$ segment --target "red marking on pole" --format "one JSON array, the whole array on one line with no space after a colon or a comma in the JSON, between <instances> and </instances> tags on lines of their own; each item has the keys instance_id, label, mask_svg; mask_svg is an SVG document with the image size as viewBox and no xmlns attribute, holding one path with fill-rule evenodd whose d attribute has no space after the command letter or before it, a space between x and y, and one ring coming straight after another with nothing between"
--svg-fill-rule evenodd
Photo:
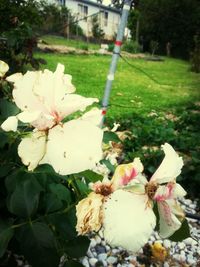
<instances>
[{"instance_id":1,"label":"red marking on pole","mask_svg":"<svg viewBox=\"0 0 200 267\"><path fill-rule=\"evenodd\" d=\"M102 110L102 115L106 115L107 110L106 112L106 110Z\"/></svg>"},{"instance_id":2,"label":"red marking on pole","mask_svg":"<svg viewBox=\"0 0 200 267\"><path fill-rule=\"evenodd\" d=\"M121 46L122 45L122 41L116 41L115 44L117 46Z\"/></svg>"}]
</instances>

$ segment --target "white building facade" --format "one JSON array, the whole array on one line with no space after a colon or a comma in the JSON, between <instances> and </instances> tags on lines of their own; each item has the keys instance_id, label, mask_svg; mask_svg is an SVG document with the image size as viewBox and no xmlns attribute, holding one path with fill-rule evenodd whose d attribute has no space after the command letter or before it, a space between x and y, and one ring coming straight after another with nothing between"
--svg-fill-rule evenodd
<instances>
[{"instance_id":1,"label":"white building facade","mask_svg":"<svg viewBox=\"0 0 200 267\"><path fill-rule=\"evenodd\" d=\"M86 37L92 37L92 21L93 15L97 15L98 16L99 24L104 33L105 33L104 38L109 40L113 39L117 32L118 25L120 21L120 12L118 9L108 6L106 6L96 2L88 0L54 0L54 4L56 2L62 5L64 5L70 10L72 15L77 19L79 25L82 29Z\"/></svg>"}]
</instances>

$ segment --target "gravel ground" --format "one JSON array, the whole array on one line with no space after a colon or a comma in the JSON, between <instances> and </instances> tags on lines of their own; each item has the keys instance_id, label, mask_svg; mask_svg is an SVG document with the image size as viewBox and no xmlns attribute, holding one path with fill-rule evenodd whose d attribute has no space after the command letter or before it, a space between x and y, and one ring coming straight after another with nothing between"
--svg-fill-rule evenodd
<instances>
[{"instance_id":1,"label":"gravel ground","mask_svg":"<svg viewBox=\"0 0 200 267\"><path fill-rule=\"evenodd\" d=\"M103 236L101 230L98 235L94 236L91 240L90 246L88 251L87 256L82 259L82 264L86 267L116 267L153 266L159 266L168 267L172 266L176 267L180 266L184 267L189 266L193 267L198 266L200 267L200 221L193 219L188 219L189 225L190 227L191 237L186 239L182 242L173 242L167 239L161 240L157 232L154 232L150 238L147 245L136 254L132 254L128 253L121 248L112 248L104 241ZM162 245L167 253L166 259L160 261L156 259L151 256L151 249L150 245L156 244L154 243L158 243ZM188 199L184 199L182 206L185 211L194 214L196 213L197 201L192 202L192 201Z\"/></svg>"}]
</instances>

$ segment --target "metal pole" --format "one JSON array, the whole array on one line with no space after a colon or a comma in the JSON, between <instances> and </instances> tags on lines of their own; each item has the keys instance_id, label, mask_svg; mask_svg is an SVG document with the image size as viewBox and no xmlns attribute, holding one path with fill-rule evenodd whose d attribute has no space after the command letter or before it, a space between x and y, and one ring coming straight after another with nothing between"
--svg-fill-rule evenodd
<instances>
[{"instance_id":1,"label":"metal pole","mask_svg":"<svg viewBox=\"0 0 200 267\"><path fill-rule=\"evenodd\" d=\"M125 28L127 23L128 16L132 0L125 0L124 3L123 9L122 11L121 20L118 27L117 37L115 43L112 59L109 70L105 87L103 100L102 101L102 112L103 118L101 124L101 126L103 126L104 120L107 110L109 102L110 95L112 86L112 82L113 82L119 56L124 35Z\"/></svg>"}]
</instances>

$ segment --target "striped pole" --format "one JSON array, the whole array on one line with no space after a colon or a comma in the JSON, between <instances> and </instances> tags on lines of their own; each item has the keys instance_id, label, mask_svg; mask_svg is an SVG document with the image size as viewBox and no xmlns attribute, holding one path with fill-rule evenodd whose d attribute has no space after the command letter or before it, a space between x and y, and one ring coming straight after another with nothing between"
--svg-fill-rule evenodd
<instances>
[{"instance_id":1,"label":"striped pole","mask_svg":"<svg viewBox=\"0 0 200 267\"><path fill-rule=\"evenodd\" d=\"M122 11L121 20L118 27L117 37L116 39L114 48L112 58L106 83L104 92L104 96L102 102L102 112L103 118L101 124L101 128L103 125L108 106L109 102L110 95L112 87L112 83L114 79L114 77L116 70L117 64L119 57L121 49L122 41L123 41L124 33L127 22L129 12L132 0L125 0L124 3L123 9Z\"/></svg>"}]
</instances>

